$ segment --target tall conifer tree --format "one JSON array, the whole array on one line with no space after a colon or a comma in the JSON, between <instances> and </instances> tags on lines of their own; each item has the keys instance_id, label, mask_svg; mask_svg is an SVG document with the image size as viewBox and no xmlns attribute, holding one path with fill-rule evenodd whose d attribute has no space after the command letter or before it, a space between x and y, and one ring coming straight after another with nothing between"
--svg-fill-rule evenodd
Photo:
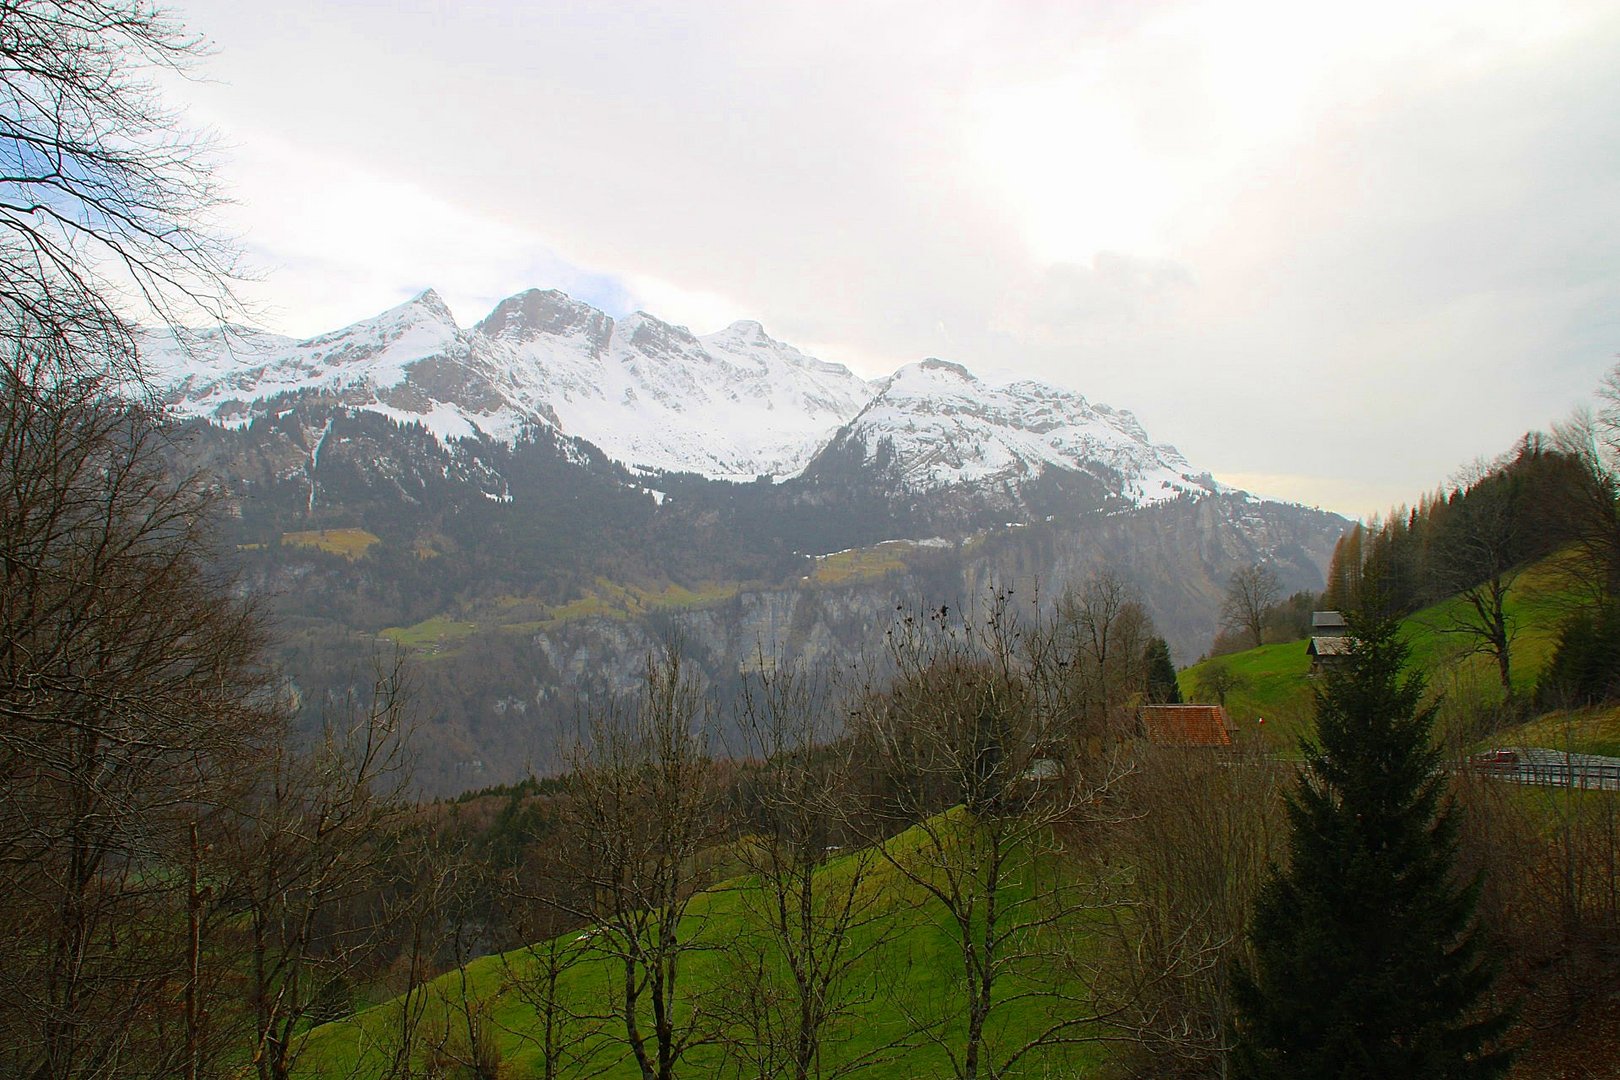
<instances>
[{"instance_id":1,"label":"tall conifer tree","mask_svg":"<svg viewBox=\"0 0 1620 1080\"><path fill-rule=\"evenodd\" d=\"M1147 701L1151 704L1179 704L1181 700L1175 669L1167 641L1161 637L1154 637L1147 644L1144 656Z\"/></svg>"},{"instance_id":2,"label":"tall conifer tree","mask_svg":"<svg viewBox=\"0 0 1620 1080\"><path fill-rule=\"evenodd\" d=\"M1255 1078L1488 1078L1505 1073L1509 1055L1494 1047L1508 1021L1487 999L1495 970L1473 918L1478 886L1457 882L1453 866L1459 825L1430 736L1435 708L1422 706L1423 677L1401 674L1408 653L1387 617L1352 617L1353 654L1316 694L1317 742L1304 742L1307 775L1289 801L1291 865L1274 871L1257 901L1251 932L1255 955L1252 969L1238 973L1235 1076Z\"/></svg>"}]
</instances>

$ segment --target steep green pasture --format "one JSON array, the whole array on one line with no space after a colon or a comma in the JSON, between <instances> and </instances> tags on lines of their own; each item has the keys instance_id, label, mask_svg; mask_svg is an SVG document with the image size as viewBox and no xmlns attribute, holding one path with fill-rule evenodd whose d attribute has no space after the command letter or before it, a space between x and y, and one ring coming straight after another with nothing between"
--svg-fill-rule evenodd
<instances>
[{"instance_id":1,"label":"steep green pasture","mask_svg":"<svg viewBox=\"0 0 1620 1080\"><path fill-rule=\"evenodd\" d=\"M1529 694L1552 657L1560 621L1569 609L1571 597L1554 560L1547 560L1520 573L1509 591L1505 606L1513 638L1510 649L1513 684L1517 694ZM1453 631L1468 618L1468 604L1460 597L1455 597L1409 616L1404 625L1414 662L1432 673L1455 667L1499 687L1494 658L1481 654L1467 655L1472 640Z\"/></svg>"},{"instance_id":2,"label":"steep green pasture","mask_svg":"<svg viewBox=\"0 0 1620 1080\"><path fill-rule=\"evenodd\" d=\"M1275 749L1290 752L1309 725L1312 713L1307 638L1292 642L1274 644L1201 662L1182 671L1177 678L1184 700L1197 701L1200 676L1213 666L1221 664L1242 681L1226 698L1227 709L1241 730L1257 733ZM1494 658L1471 650L1472 640L1452 631L1466 615L1466 602L1458 596L1416 612L1403 621L1403 638L1411 646L1412 663L1428 673L1431 690L1454 698L1493 701L1502 697ZM1525 570L1514 582L1505 605L1514 634L1511 649L1512 677L1516 694L1529 695L1552 656L1559 622L1569 603L1563 580L1553 559Z\"/></svg>"},{"instance_id":3,"label":"steep green pasture","mask_svg":"<svg viewBox=\"0 0 1620 1080\"><path fill-rule=\"evenodd\" d=\"M852 933L854 949L867 951L851 984L863 1003L828 1033L823 1053L828 1064L877 1054L872 1076L949 1074L949 1064L941 1048L913 1035L913 1016L944 1018L936 1035L950 1041L964 1016L958 986L961 958L939 911L925 901L921 891L882 860L875 861L866 885L875 901L874 916ZM532 955L522 949L503 955L484 957L429 984L424 1026L427 1031L453 1030L457 1011L470 999L496 1031L501 1060L514 1076L539 1075L539 1052L529 1035L536 1027L536 1012L512 991L512 980L530 968ZM729 947L760 941L756 918L749 913L764 897L755 882L734 879L694 898L681 933L702 948L685 956L680 973L685 1000L681 1020L690 1019L694 1002L704 1010L720 999L737 997L739 973ZM396 999L313 1032L297 1073L304 1077L365 1077L379 1074L406 1001ZM594 951L578 932L557 939L567 950L580 949L580 959L562 976L563 997L580 1012L602 1011L624 973L612 958ZM1052 999L1031 998L993 1014L988 1040L1003 1046L1017 1045L1047 1024ZM1012 1075L1045 1078L1057 1067L1083 1076L1103 1059L1102 1043L1083 1043L1029 1056ZM630 1079L638 1074L622 1043L622 1028L609 1024L601 1033L584 1036L584 1045L598 1051L581 1074ZM700 1076L718 1074L719 1050L700 1046L689 1055L682 1074ZM818 873L822 885L835 886L853 870L854 855L832 861ZM902 855L922 842L915 829L889 842ZM1048 991L1050 983L1019 985L1009 976L1006 992ZM1090 930L1083 924L1075 928L1083 949Z\"/></svg>"}]
</instances>

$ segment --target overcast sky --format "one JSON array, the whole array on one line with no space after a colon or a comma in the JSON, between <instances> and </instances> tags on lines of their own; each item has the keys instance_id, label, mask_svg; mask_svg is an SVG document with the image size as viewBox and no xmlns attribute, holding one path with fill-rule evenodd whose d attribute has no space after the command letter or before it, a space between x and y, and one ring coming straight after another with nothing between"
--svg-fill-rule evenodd
<instances>
[{"instance_id":1,"label":"overcast sky","mask_svg":"<svg viewBox=\"0 0 1620 1080\"><path fill-rule=\"evenodd\" d=\"M1195 465L1256 492L1365 516L1415 496L1583 403L1620 350L1620 5L1479 0L1439 3L1146 3L1106 0L1041 3L620 3L179 0L178 12L216 48L198 80L175 91L226 144L230 220L264 279L249 292L269 328L307 336L371 315L431 285L469 325L507 294L554 286L619 315L639 308L702 333L751 317L780 339L874 377L924 355L955 359L986 378L1038 377L1137 413L1154 439L1175 443Z\"/></svg>"}]
</instances>

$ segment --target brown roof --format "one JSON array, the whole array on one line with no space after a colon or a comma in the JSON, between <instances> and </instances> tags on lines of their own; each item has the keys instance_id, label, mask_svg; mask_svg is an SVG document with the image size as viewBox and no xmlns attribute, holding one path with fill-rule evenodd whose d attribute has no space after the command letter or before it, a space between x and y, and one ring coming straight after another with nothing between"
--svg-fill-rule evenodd
<instances>
[{"instance_id":1,"label":"brown roof","mask_svg":"<svg viewBox=\"0 0 1620 1080\"><path fill-rule=\"evenodd\" d=\"M1148 705L1142 707L1142 720L1149 740L1160 745L1183 746L1228 746L1232 744L1231 733L1232 724L1224 708L1217 705Z\"/></svg>"}]
</instances>

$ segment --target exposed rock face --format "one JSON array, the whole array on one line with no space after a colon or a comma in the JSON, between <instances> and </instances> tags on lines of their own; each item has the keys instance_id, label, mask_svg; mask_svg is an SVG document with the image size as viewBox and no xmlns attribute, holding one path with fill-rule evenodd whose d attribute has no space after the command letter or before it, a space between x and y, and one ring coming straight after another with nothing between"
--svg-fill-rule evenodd
<instances>
[{"instance_id":1,"label":"exposed rock face","mask_svg":"<svg viewBox=\"0 0 1620 1080\"><path fill-rule=\"evenodd\" d=\"M484 742L473 738L466 753L488 764L480 782L515 779L518 761L542 770L561 767L560 751L576 733L582 697L633 692L645 659L673 635L681 641L688 667L724 701L734 697L741 680L762 666L798 664L821 672L838 693L857 693L867 672L884 673L883 634L898 618L944 604L959 612L983 604L995 590L1013 590L1025 618L1049 617L1065 587L1082 583L1091 572L1105 569L1130 579L1179 663L1191 662L1207 646L1227 579L1234 568L1267 558L1289 589L1321 586L1320 566L1343 522L1327 514L1299 518L1289 507L1250 504L1229 495L1167 503L1108 517L1081 529L1039 525L976 538L964 544L917 550L905 569L880 579L835 587L811 582L745 589L723 603L636 619L588 618L533 632L501 646L511 650L510 679L466 677L472 649L431 674L444 682L428 686L430 697L448 685L476 688L455 698L459 708L483 717ZM502 702L527 701L520 730ZM490 747L521 739L524 753L502 755ZM445 778L448 790L461 781Z\"/></svg>"}]
</instances>

